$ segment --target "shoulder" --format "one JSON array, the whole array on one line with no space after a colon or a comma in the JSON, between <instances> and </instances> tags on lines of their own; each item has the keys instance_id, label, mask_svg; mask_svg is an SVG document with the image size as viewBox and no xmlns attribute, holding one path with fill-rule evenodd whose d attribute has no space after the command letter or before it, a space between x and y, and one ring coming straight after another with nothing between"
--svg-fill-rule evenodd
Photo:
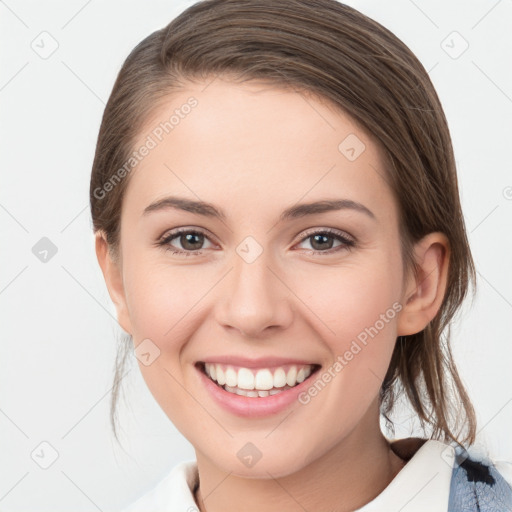
<instances>
[{"instance_id":1,"label":"shoulder","mask_svg":"<svg viewBox=\"0 0 512 512\"><path fill-rule=\"evenodd\" d=\"M505 463L494 463L487 457L478 457L470 454L458 446L455 450L455 456L450 487L450 492L448 512L469 512L473 511L486 512L512 512L512 466Z\"/></svg>"}]
</instances>

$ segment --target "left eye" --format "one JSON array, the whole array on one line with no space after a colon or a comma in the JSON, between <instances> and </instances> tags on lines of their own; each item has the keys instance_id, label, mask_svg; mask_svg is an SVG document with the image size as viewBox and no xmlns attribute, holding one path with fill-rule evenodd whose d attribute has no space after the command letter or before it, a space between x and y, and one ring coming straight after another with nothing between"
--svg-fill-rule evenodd
<instances>
[{"instance_id":1,"label":"left eye","mask_svg":"<svg viewBox=\"0 0 512 512\"><path fill-rule=\"evenodd\" d=\"M171 250L173 254L181 254L187 256L197 255L201 254L205 240L209 240L205 233L197 230L183 229L171 233L156 244L163 247L167 250ZM330 254L339 250L348 249L354 246L355 242L350 238L336 231L328 229L321 231L317 231L308 233L301 239L299 243L303 243L310 239L313 247L312 252L315 254ZM171 243L176 239L180 241L181 249ZM341 243L337 247L333 247L333 239ZM314 247L315 245L321 249Z\"/></svg>"},{"instance_id":2,"label":"left eye","mask_svg":"<svg viewBox=\"0 0 512 512\"><path fill-rule=\"evenodd\" d=\"M308 240L312 240L311 244L313 247L313 253L327 253L329 254L338 250L347 249L355 245L353 240L337 232L329 230L322 231L317 231L306 235L301 241L301 243ZM328 240L334 240L341 242L337 247L333 248L333 242ZM315 248L315 244L320 250Z\"/></svg>"}]
</instances>

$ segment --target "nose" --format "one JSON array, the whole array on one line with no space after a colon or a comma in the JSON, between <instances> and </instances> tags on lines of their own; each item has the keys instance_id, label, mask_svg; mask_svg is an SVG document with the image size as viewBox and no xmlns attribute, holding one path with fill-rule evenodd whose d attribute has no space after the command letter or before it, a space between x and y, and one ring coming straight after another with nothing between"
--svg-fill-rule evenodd
<instances>
[{"instance_id":1,"label":"nose","mask_svg":"<svg viewBox=\"0 0 512 512\"><path fill-rule=\"evenodd\" d=\"M290 325L293 314L290 299L293 295L276 265L267 256L267 252L263 251L257 259L249 263L235 253L233 260L233 267L223 281L216 307L216 318L218 323L226 329L235 329L244 336L250 338L261 338L278 329L284 329Z\"/></svg>"}]
</instances>

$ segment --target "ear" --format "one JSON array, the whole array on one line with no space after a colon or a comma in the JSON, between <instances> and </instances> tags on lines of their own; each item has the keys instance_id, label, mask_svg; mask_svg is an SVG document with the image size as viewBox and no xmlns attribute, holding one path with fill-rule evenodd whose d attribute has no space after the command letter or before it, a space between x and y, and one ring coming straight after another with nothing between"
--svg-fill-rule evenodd
<instances>
[{"instance_id":1,"label":"ear","mask_svg":"<svg viewBox=\"0 0 512 512\"><path fill-rule=\"evenodd\" d=\"M95 234L95 248L98 261L101 268L110 297L115 305L117 312L117 316L118 322L124 331L131 335L132 331L131 324L125 297L121 266L119 262L114 261L106 239L105 233L100 231Z\"/></svg>"},{"instance_id":2,"label":"ear","mask_svg":"<svg viewBox=\"0 0 512 512\"><path fill-rule=\"evenodd\" d=\"M413 275L408 276L404 294L402 298L403 309L401 310L397 325L397 335L409 335L421 332L436 315L443 301L446 289L450 255L450 244L446 236L440 232L433 232L421 239L414 247L415 259L419 268L419 273L417 277Z\"/></svg>"}]
</instances>

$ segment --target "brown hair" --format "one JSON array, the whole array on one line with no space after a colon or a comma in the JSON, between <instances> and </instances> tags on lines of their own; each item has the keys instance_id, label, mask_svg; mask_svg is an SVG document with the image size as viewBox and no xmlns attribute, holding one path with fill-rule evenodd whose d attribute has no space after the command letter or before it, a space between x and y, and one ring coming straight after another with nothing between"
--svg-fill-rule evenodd
<instances>
[{"instance_id":1,"label":"brown hair","mask_svg":"<svg viewBox=\"0 0 512 512\"><path fill-rule=\"evenodd\" d=\"M172 91L179 90L186 81L213 79L221 75L237 80L264 79L283 87L308 92L335 105L366 130L385 155L387 179L399 207L401 244L405 272L417 271L412 252L413 244L429 233L439 231L446 235L450 244L450 258L446 293L437 315L422 332L397 338L391 362L380 391L380 410L389 428L394 429L389 416L400 397L406 396L424 428L431 427L430 438L473 444L476 433L475 412L455 367L449 343L449 324L465 298L470 284L476 287L475 270L467 238L460 204L455 163L449 130L441 104L426 70L405 44L383 26L354 9L334 0L202 0L188 8L163 29L155 31L135 47L122 66L105 109L99 133L90 184L90 201L94 231L103 230L113 257L118 258L121 206L129 176L121 180L105 195L105 186L125 163L133 151L136 140L152 112ZM116 435L115 409L123 367L131 347L129 335L117 357L111 407L111 422Z\"/></svg>"}]
</instances>

